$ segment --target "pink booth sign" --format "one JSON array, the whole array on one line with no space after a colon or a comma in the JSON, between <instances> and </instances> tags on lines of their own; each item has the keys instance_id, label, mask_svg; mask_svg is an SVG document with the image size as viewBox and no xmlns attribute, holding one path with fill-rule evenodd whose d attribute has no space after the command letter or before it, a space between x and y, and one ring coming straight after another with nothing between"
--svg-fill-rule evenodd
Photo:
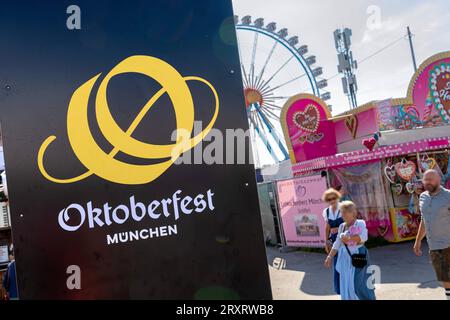
<instances>
[{"instance_id":1,"label":"pink booth sign","mask_svg":"<svg viewBox=\"0 0 450 320\"><path fill-rule=\"evenodd\" d=\"M324 247L325 243L325 222L323 218L322 213L326 205L321 198L323 193L327 188L326 178L316 175L314 176L304 177L286 180L278 181L277 185L278 201L283 229L285 236L287 245L297 247Z\"/></svg>"},{"instance_id":2,"label":"pink booth sign","mask_svg":"<svg viewBox=\"0 0 450 320\"><path fill-rule=\"evenodd\" d=\"M378 122L377 120L378 114L376 109L372 107L359 113L349 114L345 116L340 116L336 119L334 124L337 144L343 143L357 139L358 140L373 134L378 131Z\"/></svg>"},{"instance_id":3,"label":"pink booth sign","mask_svg":"<svg viewBox=\"0 0 450 320\"><path fill-rule=\"evenodd\" d=\"M300 94L292 97L286 102L281 113L281 121L292 164L324 156L331 155L336 153L336 138L333 121L329 120L331 116L327 107L322 101L313 95L309 94Z\"/></svg>"},{"instance_id":4,"label":"pink booth sign","mask_svg":"<svg viewBox=\"0 0 450 320\"><path fill-rule=\"evenodd\" d=\"M419 111L423 111L422 117L425 113L434 111L448 124L450 124L450 55L448 51L431 57L423 63L412 80L408 92L408 96L412 98L413 103ZM426 109L432 109L429 111Z\"/></svg>"}]
</instances>

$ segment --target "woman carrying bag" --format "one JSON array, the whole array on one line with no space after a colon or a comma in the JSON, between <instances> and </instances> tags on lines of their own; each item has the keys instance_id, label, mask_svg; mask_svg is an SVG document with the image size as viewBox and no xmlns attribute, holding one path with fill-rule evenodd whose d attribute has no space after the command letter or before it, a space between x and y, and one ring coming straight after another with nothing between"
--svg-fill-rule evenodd
<instances>
[{"instance_id":1,"label":"woman carrying bag","mask_svg":"<svg viewBox=\"0 0 450 320\"><path fill-rule=\"evenodd\" d=\"M371 275L366 271L369 264L368 251L364 244L367 240L368 234L365 221L357 218L357 212L356 205L350 201L345 201L340 204L340 209L344 222L339 226L337 238L333 245L332 249L325 260L325 267L331 267L334 256L338 254L336 265L336 270L339 274L340 294L342 300L376 300L373 285L369 284L368 278Z\"/></svg>"}]
</instances>

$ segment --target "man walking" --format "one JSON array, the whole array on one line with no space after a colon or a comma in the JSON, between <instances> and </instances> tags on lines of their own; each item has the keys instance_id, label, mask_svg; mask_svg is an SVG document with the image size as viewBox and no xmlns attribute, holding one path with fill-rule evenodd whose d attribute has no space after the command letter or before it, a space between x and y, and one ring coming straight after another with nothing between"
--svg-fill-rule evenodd
<instances>
[{"instance_id":1,"label":"man walking","mask_svg":"<svg viewBox=\"0 0 450 320\"><path fill-rule=\"evenodd\" d=\"M417 256L422 256L421 246L421 242L426 234L430 251L429 253L438 281L441 281L444 287L447 300L450 300L450 191L441 186L441 176L434 170L427 170L423 176L423 184L426 191L420 195L420 209L422 217L414 246L414 251Z\"/></svg>"}]
</instances>

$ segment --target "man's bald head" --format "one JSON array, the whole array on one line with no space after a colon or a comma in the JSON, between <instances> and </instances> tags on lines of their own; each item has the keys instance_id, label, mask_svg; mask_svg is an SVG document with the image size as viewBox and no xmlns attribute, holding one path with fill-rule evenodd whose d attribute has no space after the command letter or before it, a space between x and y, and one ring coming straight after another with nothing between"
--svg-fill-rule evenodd
<instances>
[{"instance_id":1,"label":"man's bald head","mask_svg":"<svg viewBox=\"0 0 450 320\"><path fill-rule=\"evenodd\" d=\"M426 171L425 172L423 176L423 183L425 190L426 190L432 193L436 192L440 186L441 180L441 176L436 170L430 169Z\"/></svg>"}]
</instances>

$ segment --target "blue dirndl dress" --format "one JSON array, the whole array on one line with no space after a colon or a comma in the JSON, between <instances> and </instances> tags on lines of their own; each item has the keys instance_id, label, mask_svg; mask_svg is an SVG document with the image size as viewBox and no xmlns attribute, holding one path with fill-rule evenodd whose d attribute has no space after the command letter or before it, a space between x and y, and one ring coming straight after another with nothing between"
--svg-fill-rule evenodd
<instances>
[{"instance_id":1,"label":"blue dirndl dress","mask_svg":"<svg viewBox=\"0 0 450 320\"><path fill-rule=\"evenodd\" d=\"M339 274L336 270L336 264L338 256L338 254L336 254L333 260L333 277L334 289L336 293L336 294L340 294L339 283L340 282L339 278ZM327 217L328 225L332 228L337 228L345 221L341 218L343 217L338 217L338 218L334 220L330 220L330 208L327 208ZM338 233L334 233L336 234L330 234L329 239L332 243L333 244L336 240Z\"/></svg>"}]
</instances>

